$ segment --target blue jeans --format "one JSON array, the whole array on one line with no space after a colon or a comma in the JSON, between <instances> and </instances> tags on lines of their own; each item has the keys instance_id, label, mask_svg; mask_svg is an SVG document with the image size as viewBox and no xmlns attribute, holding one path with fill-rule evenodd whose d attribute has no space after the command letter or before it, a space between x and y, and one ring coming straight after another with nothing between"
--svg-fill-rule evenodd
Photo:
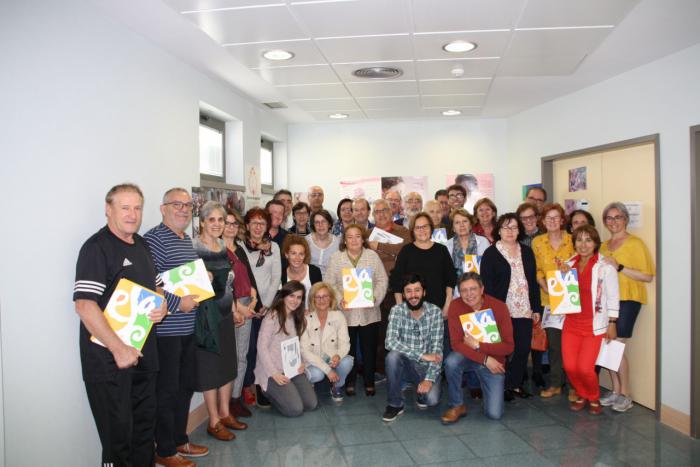
<instances>
[{"instance_id":1,"label":"blue jeans","mask_svg":"<svg viewBox=\"0 0 700 467\"><path fill-rule=\"evenodd\" d=\"M343 387L345 384L346 377L353 367L353 357L348 355L342 358L337 366L334 370L339 377L339 381L335 383L336 387ZM311 365L306 365L306 373L310 383L314 384L321 381L328 376L318 367Z\"/></svg>"},{"instance_id":2,"label":"blue jeans","mask_svg":"<svg viewBox=\"0 0 700 467\"><path fill-rule=\"evenodd\" d=\"M463 372L474 371L480 382L483 394L484 408L484 412L487 417L493 419L500 419L503 414L504 401L503 397L505 380L505 374L494 374L485 366L469 359L459 352L451 352L445 360L444 368L446 377L448 384L448 407L462 406L464 402L463 398L462 379Z\"/></svg>"},{"instance_id":3,"label":"blue jeans","mask_svg":"<svg viewBox=\"0 0 700 467\"><path fill-rule=\"evenodd\" d=\"M413 383L417 387L425 378L427 370L427 365L423 365L407 358L404 354L396 351L391 351L386 355L385 362L385 369L387 378L388 400L388 405L394 407L403 407L404 401L402 390L405 382ZM436 380L433 384L431 389L427 394L419 396L426 405L430 406L434 406L438 404L440 399L440 377L438 373Z\"/></svg>"}]
</instances>

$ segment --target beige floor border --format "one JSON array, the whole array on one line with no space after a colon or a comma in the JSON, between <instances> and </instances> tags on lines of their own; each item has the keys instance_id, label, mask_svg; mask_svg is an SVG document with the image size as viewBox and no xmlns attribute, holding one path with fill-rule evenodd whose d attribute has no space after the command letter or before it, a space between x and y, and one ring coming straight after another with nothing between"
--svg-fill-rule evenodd
<instances>
[{"instance_id":1,"label":"beige floor border","mask_svg":"<svg viewBox=\"0 0 700 467\"><path fill-rule=\"evenodd\" d=\"M690 435L690 415L677 410L666 405L662 404L660 412L660 422L686 435Z\"/></svg>"},{"instance_id":2,"label":"beige floor border","mask_svg":"<svg viewBox=\"0 0 700 467\"><path fill-rule=\"evenodd\" d=\"M189 434L196 429L203 423L208 419L208 416L205 404L203 401L200 405L190 412L188 419L187 429L187 433Z\"/></svg>"}]
</instances>

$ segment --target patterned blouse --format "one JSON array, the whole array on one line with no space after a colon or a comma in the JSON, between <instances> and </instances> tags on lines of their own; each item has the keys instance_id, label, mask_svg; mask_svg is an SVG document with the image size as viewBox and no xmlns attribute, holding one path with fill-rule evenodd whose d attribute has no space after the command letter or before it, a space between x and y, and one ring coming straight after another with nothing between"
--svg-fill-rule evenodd
<instances>
[{"instance_id":1,"label":"patterned blouse","mask_svg":"<svg viewBox=\"0 0 700 467\"><path fill-rule=\"evenodd\" d=\"M509 264L511 268L510 283L507 294L506 303L509 309L511 318L531 318L532 314L532 308L530 304L528 283L526 279L519 243L517 246L518 250L516 256L511 256L505 246L501 241L496 241L496 247Z\"/></svg>"}]
</instances>

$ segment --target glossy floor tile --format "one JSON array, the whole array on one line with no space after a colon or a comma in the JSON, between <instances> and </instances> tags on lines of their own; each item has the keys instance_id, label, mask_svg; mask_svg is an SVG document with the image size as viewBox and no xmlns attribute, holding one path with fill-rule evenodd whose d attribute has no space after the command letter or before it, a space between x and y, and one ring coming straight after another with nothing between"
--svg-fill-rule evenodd
<instances>
[{"instance_id":1,"label":"glossy floor tile","mask_svg":"<svg viewBox=\"0 0 700 467\"><path fill-rule=\"evenodd\" d=\"M271 410L253 409L253 416L245 420L251 428L236 432L237 439L231 442L216 441L206 434L206 426L199 427L190 437L193 442L204 444L210 448L209 456L196 460L198 466L292 467L301 466L394 466L417 465L446 466L568 466L700 466L700 443L657 422L653 412L637 405L624 415L607 409L599 416L571 412L565 397L519 399L505 405L505 414L500 421L491 420L482 415L482 401L465 398L469 413L456 424L446 426L440 423L440 413L446 409L446 390L440 406L420 411L413 402L413 395L407 392L405 412L392 423L380 420L386 404L385 385L378 385L376 397L366 397L360 391L356 397L347 397L340 406L332 402L326 389L319 389L320 408L297 418L286 418Z\"/></svg>"}]
</instances>

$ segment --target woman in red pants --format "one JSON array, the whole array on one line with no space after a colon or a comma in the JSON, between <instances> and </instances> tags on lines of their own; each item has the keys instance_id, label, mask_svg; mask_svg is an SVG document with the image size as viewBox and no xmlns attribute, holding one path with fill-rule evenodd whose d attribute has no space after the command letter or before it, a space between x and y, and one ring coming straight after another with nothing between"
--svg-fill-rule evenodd
<instances>
[{"instance_id":1,"label":"woman in red pants","mask_svg":"<svg viewBox=\"0 0 700 467\"><path fill-rule=\"evenodd\" d=\"M613 339L617 337L615 324L619 311L619 289L617 271L611 266L602 260L602 256L598 253L601 243L599 235L595 228L589 225L584 225L574 230L572 234L575 249L577 254L569 263L562 266L562 270L577 269L582 313L567 314L562 333L562 352L564 368L579 398L570 405L572 411L582 411L588 402L590 414L598 415L602 410L600 403L600 390L595 369L595 364L603 338Z\"/></svg>"}]
</instances>

